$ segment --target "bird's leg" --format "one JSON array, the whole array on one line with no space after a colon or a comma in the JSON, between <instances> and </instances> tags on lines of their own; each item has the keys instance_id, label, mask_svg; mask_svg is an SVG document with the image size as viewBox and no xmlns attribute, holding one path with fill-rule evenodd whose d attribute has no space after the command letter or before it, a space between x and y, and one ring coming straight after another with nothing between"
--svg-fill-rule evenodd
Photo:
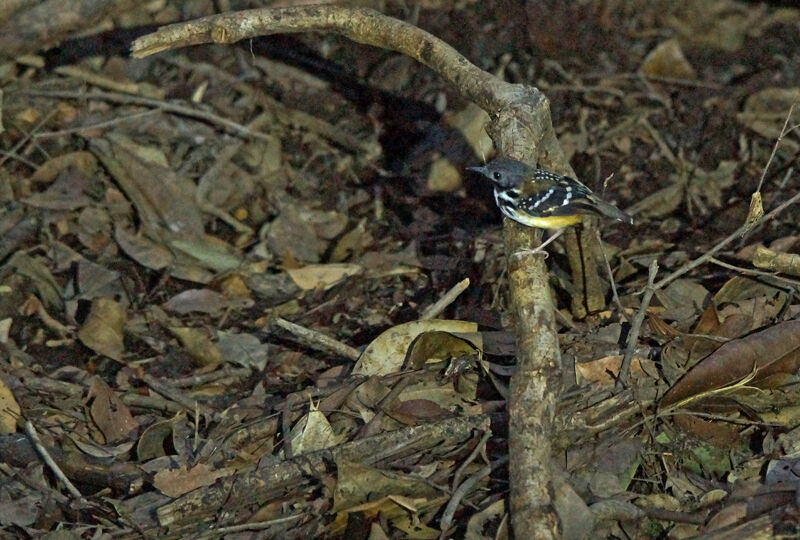
<instances>
[{"instance_id":1,"label":"bird's leg","mask_svg":"<svg viewBox=\"0 0 800 540\"><path fill-rule=\"evenodd\" d=\"M565 229L560 227L556 232L552 233L550 237L538 247L534 249L524 249L513 253L511 257L517 257L527 255L543 254L545 260L549 255L544 249L545 247L563 234Z\"/></svg>"}]
</instances>

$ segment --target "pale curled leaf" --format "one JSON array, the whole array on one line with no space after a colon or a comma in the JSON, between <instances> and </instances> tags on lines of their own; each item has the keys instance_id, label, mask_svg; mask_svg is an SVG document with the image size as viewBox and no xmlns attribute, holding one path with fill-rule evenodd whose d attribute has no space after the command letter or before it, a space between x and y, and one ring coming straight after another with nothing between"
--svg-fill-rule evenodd
<instances>
[{"instance_id":1,"label":"pale curled leaf","mask_svg":"<svg viewBox=\"0 0 800 540\"><path fill-rule=\"evenodd\" d=\"M1 377L0 379L0 435L13 434L16 430L17 419L21 417L21 409L13 394Z\"/></svg>"},{"instance_id":2,"label":"pale curled leaf","mask_svg":"<svg viewBox=\"0 0 800 540\"><path fill-rule=\"evenodd\" d=\"M210 338L207 332L201 329L186 327L170 327L169 330L179 339L186 350L201 366L214 366L222 363L223 358L220 352Z\"/></svg>"},{"instance_id":3,"label":"pale curled leaf","mask_svg":"<svg viewBox=\"0 0 800 540\"><path fill-rule=\"evenodd\" d=\"M94 351L115 360L120 361L124 352L123 333L127 318L126 310L112 299L100 297L94 300L89 315L84 324L78 332L78 336L82 343Z\"/></svg>"},{"instance_id":4,"label":"pale curled leaf","mask_svg":"<svg viewBox=\"0 0 800 540\"><path fill-rule=\"evenodd\" d=\"M361 273L362 267L356 264L351 264L337 263L335 264L320 264L308 265L301 268L287 270L287 273L298 287L304 290L312 290L318 288L326 289L334 285L345 278Z\"/></svg>"},{"instance_id":5,"label":"pale curled leaf","mask_svg":"<svg viewBox=\"0 0 800 540\"><path fill-rule=\"evenodd\" d=\"M477 323L464 321L431 319L422 321L414 321L395 326L385 331L368 345L354 367L353 374L370 375L382 375L398 371L402 368L412 342L423 332L439 331L446 332L477 332Z\"/></svg>"}]
</instances>

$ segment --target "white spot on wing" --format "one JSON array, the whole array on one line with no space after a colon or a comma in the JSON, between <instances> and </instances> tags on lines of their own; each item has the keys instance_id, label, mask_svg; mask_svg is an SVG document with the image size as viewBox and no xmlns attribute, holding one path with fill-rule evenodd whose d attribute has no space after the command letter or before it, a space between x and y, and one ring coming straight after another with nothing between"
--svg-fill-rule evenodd
<instances>
[{"instance_id":1,"label":"white spot on wing","mask_svg":"<svg viewBox=\"0 0 800 540\"><path fill-rule=\"evenodd\" d=\"M532 206L534 208L538 208L540 204L544 202L554 193L554 189L552 188L547 191L547 192L544 196L538 199Z\"/></svg>"}]
</instances>

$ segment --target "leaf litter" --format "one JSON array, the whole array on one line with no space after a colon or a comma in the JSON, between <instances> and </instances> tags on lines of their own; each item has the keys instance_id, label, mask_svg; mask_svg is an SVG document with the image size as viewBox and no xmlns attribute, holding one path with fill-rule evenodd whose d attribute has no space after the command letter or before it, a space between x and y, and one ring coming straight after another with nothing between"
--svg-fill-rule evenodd
<instances>
[{"instance_id":1,"label":"leaf litter","mask_svg":"<svg viewBox=\"0 0 800 540\"><path fill-rule=\"evenodd\" d=\"M56 74L37 57L5 58L0 66L4 132L0 134L0 359L0 454L4 463L0 523L5 532L35 536L59 524L80 535L192 537L234 525L270 536L507 538L507 398L515 348L497 214L488 189L461 172L492 150L481 127L486 117L427 72L336 41L310 37L291 42L296 50L324 49L344 76L333 84L323 74L268 60L234 62L235 48L204 48L138 65L111 50L103 61L75 57ZM462 17L474 40L430 19L434 32L514 81L536 84L546 92L574 169L595 189L614 171L607 193L638 218L635 231L602 230L621 304L586 316L568 311L573 288L565 255L558 247L549 259L565 372L556 423L564 476L554 488L564 538L689 536L757 522L756 504L775 519L775 535L795 519L798 340L796 208L768 214L796 194L797 107L797 74L768 60L777 55L799 60L781 37L800 17L797 10L724 1L689 2L661 13L634 2L629 33L603 31L620 15L563 5L543 19L528 5L530 37L482 37L481 21L470 4L422 6L422 14ZM116 16L122 26L175 19L168 2ZM536 24L572 28L584 54L570 56L559 31L536 32ZM652 260L661 267L649 306L641 302ZM632 358L627 387L614 390L626 354ZM639 310L644 318L632 351L626 341ZM358 103L382 95L377 87L409 101ZM747 221L736 241L710 252ZM24 53L40 53L45 36ZM586 26L563 25L578 15ZM762 210L750 211L754 192ZM470 285L445 294L465 278ZM531 58L530 46L549 60Z\"/></svg>"}]
</instances>

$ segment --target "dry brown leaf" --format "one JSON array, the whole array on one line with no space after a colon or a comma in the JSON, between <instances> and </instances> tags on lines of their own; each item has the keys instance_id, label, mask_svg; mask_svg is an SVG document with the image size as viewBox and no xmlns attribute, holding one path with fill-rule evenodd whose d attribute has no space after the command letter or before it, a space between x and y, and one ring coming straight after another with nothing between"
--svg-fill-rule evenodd
<instances>
[{"instance_id":1,"label":"dry brown leaf","mask_svg":"<svg viewBox=\"0 0 800 540\"><path fill-rule=\"evenodd\" d=\"M800 367L800 319L780 323L759 332L726 343L695 366L664 395L660 407L665 408L691 397L732 385L755 373L753 380L747 384L754 386L769 376L780 373L795 373Z\"/></svg>"},{"instance_id":2,"label":"dry brown leaf","mask_svg":"<svg viewBox=\"0 0 800 540\"><path fill-rule=\"evenodd\" d=\"M388 415L407 425L415 425L419 419L428 420L447 417L451 415L451 411L440 406L433 401L426 399L408 399L400 401L386 411Z\"/></svg>"},{"instance_id":3,"label":"dry brown leaf","mask_svg":"<svg viewBox=\"0 0 800 540\"><path fill-rule=\"evenodd\" d=\"M89 315L77 335L82 343L97 353L106 356L120 362L124 352L123 333L127 318L126 310L122 306L112 299L100 297L93 301Z\"/></svg>"},{"instance_id":4,"label":"dry brown leaf","mask_svg":"<svg viewBox=\"0 0 800 540\"><path fill-rule=\"evenodd\" d=\"M692 79L696 77L696 72L689 62L686 58L677 39L673 38L659 44L645 58L640 68L641 72L649 76L664 77L682 79Z\"/></svg>"},{"instance_id":5,"label":"dry brown leaf","mask_svg":"<svg viewBox=\"0 0 800 540\"><path fill-rule=\"evenodd\" d=\"M155 458L166 456L165 444L172 437L173 431L173 427L176 421L183 421L185 418L185 412L180 412L175 417L155 423L149 426L143 431L138 440L136 449L137 457L140 462L145 462Z\"/></svg>"},{"instance_id":6,"label":"dry brown leaf","mask_svg":"<svg viewBox=\"0 0 800 540\"><path fill-rule=\"evenodd\" d=\"M6 435L16 432L17 421L21 415L21 409L12 392L6 385L4 380L0 377L0 435Z\"/></svg>"},{"instance_id":7,"label":"dry brown leaf","mask_svg":"<svg viewBox=\"0 0 800 540\"><path fill-rule=\"evenodd\" d=\"M603 386L613 386L616 381L616 374L619 373L619 369L624 355L612 355L588 362L576 362L575 367L579 385L585 382ZM655 365L651 360L642 357L634 356L631 363L630 370L630 375L635 379L641 379L654 376L657 372Z\"/></svg>"},{"instance_id":8,"label":"dry brown leaf","mask_svg":"<svg viewBox=\"0 0 800 540\"><path fill-rule=\"evenodd\" d=\"M676 414L673 418L675 425L685 432L690 433L695 437L712 445L719 448L731 448L735 446L738 440L741 428L735 425L722 422L712 421L692 415L690 412L683 414Z\"/></svg>"},{"instance_id":9,"label":"dry brown leaf","mask_svg":"<svg viewBox=\"0 0 800 540\"><path fill-rule=\"evenodd\" d=\"M210 289L187 289L171 298L161 306L166 310L181 314L196 312L211 314L217 314L222 312L231 307L238 308L245 308L251 306L253 302L249 299L231 299L217 292Z\"/></svg>"},{"instance_id":10,"label":"dry brown leaf","mask_svg":"<svg viewBox=\"0 0 800 540\"><path fill-rule=\"evenodd\" d=\"M272 221L267 234L267 243L271 252L281 259L288 259L310 263L318 263L321 255L325 250L328 244L321 237L320 232L309 220L309 211L302 211L294 206L290 205L282 209L280 214Z\"/></svg>"},{"instance_id":11,"label":"dry brown leaf","mask_svg":"<svg viewBox=\"0 0 800 540\"><path fill-rule=\"evenodd\" d=\"M26 204L39 208L53 210L75 210L90 205L93 200L85 193L89 187L89 180L83 173L70 169L58 176L55 182L44 191L35 193L23 200Z\"/></svg>"},{"instance_id":12,"label":"dry brown leaf","mask_svg":"<svg viewBox=\"0 0 800 540\"><path fill-rule=\"evenodd\" d=\"M417 337L424 332L438 331L449 332L477 332L477 323L464 321L430 319L432 320L414 321L395 326L385 331L368 345L357 362L353 370L353 374L370 375L383 375L399 371L404 365L410 346Z\"/></svg>"},{"instance_id":13,"label":"dry brown leaf","mask_svg":"<svg viewBox=\"0 0 800 540\"><path fill-rule=\"evenodd\" d=\"M223 362L223 358L220 352L216 346L211 340L207 332L201 329L186 327L170 327L169 330L179 339L186 350L201 366L216 366Z\"/></svg>"},{"instance_id":14,"label":"dry brown leaf","mask_svg":"<svg viewBox=\"0 0 800 540\"><path fill-rule=\"evenodd\" d=\"M348 277L359 274L362 270L362 266L355 264L349 264L339 263L337 264L330 264L308 265L301 268L287 270L287 273L298 287L304 290L311 290L319 288L326 289L336 284L340 281Z\"/></svg>"},{"instance_id":15,"label":"dry brown leaf","mask_svg":"<svg viewBox=\"0 0 800 540\"><path fill-rule=\"evenodd\" d=\"M414 340L408 351L405 366L411 369L418 369L429 363L445 361L455 357L476 354L477 350L473 344L464 339L447 332L429 331L421 334Z\"/></svg>"},{"instance_id":16,"label":"dry brown leaf","mask_svg":"<svg viewBox=\"0 0 800 540\"><path fill-rule=\"evenodd\" d=\"M233 474L235 470L226 468L214 470L208 465L201 463L189 469L184 465L177 469L169 470L163 470L155 474L153 482L153 486L166 495L173 497L178 497L197 488L211 485L218 479Z\"/></svg>"},{"instance_id":17,"label":"dry brown leaf","mask_svg":"<svg viewBox=\"0 0 800 540\"><path fill-rule=\"evenodd\" d=\"M56 156L49 159L38 167L34 173L27 179L32 183L48 183L53 181L64 171L70 168L74 168L85 176L90 177L96 173L98 164L94 155L86 151L77 151Z\"/></svg>"},{"instance_id":18,"label":"dry brown leaf","mask_svg":"<svg viewBox=\"0 0 800 540\"><path fill-rule=\"evenodd\" d=\"M440 156L434 160L430 167L427 178L427 189L432 192L454 192L458 190L462 187L462 180L460 171L454 165L446 156Z\"/></svg>"},{"instance_id":19,"label":"dry brown leaf","mask_svg":"<svg viewBox=\"0 0 800 540\"><path fill-rule=\"evenodd\" d=\"M666 19L667 25L676 30L684 42L720 49L726 51L735 51L743 45L746 37L759 31L768 21L764 7L752 6L732 0L689 0L676 4L676 9L669 10Z\"/></svg>"},{"instance_id":20,"label":"dry brown leaf","mask_svg":"<svg viewBox=\"0 0 800 540\"><path fill-rule=\"evenodd\" d=\"M167 267L173 262L174 258L170 250L158 243L152 241L140 233L138 234L132 232L121 226L115 228L115 239L122 250L135 261L145 267L156 270L160 270Z\"/></svg>"},{"instance_id":21,"label":"dry brown leaf","mask_svg":"<svg viewBox=\"0 0 800 540\"><path fill-rule=\"evenodd\" d=\"M334 446L346 439L346 435L336 435L324 414L312 403L309 411L295 426L290 434L291 439L292 451L297 455L327 448Z\"/></svg>"},{"instance_id":22,"label":"dry brown leaf","mask_svg":"<svg viewBox=\"0 0 800 540\"><path fill-rule=\"evenodd\" d=\"M181 177L168 167L167 159L158 148L139 145L123 135L111 132L106 139L93 139L92 148L95 155L115 179L136 209L145 229L151 231L164 229L186 238L197 238L202 236L204 231L203 220L194 196L195 184Z\"/></svg>"},{"instance_id":23,"label":"dry brown leaf","mask_svg":"<svg viewBox=\"0 0 800 540\"><path fill-rule=\"evenodd\" d=\"M93 377L88 393L87 399L91 401L90 411L92 419L105 438L105 443L114 443L126 439L132 432L138 428L138 424L128 408L111 388L99 377Z\"/></svg>"},{"instance_id":24,"label":"dry brown leaf","mask_svg":"<svg viewBox=\"0 0 800 540\"><path fill-rule=\"evenodd\" d=\"M778 138L786 121L787 112L792 105L800 101L800 87L784 88L774 88L764 89L748 96L741 113L736 116L739 122L767 139L774 140ZM787 137L782 140L781 144L789 147L792 151L796 151L798 143ZM793 115L789 121L789 125L800 123L800 108L795 107Z\"/></svg>"}]
</instances>

